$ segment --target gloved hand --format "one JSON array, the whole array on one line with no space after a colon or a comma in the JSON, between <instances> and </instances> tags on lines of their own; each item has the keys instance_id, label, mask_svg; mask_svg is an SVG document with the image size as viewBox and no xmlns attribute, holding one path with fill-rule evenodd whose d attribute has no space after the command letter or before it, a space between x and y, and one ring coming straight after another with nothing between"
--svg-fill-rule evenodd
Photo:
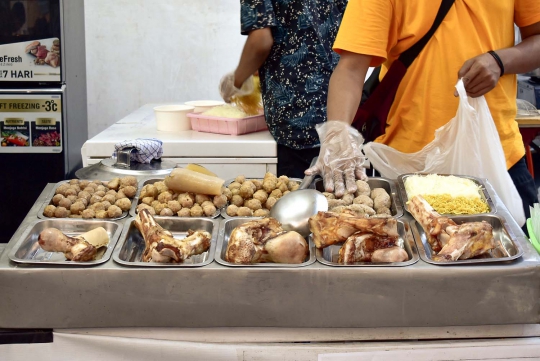
<instances>
[{"instance_id":1,"label":"gloved hand","mask_svg":"<svg viewBox=\"0 0 540 361\"><path fill-rule=\"evenodd\" d=\"M235 81L234 72L230 72L223 76L220 82L220 86L219 87L221 96L225 102L230 103L233 96L242 96L250 94L254 91L254 87L253 76L250 76L242 85L240 89L234 86Z\"/></svg>"},{"instance_id":2,"label":"gloved hand","mask_svg":"<svg viewBox=\"0 0 540 361\"><path fill-rule=\"evenodd\" d=\"M305 174L309 175L318 174L322 176L326 192L334 192L337 198L343 196L345 192L350 193L356 192L357 188L355 181L357 179L367 180L364 165L365 157L361 150L364 140L362 136L356 129L341 121L332 120L317 125L316 128L321 143L321 147L317 163L312 167L306 170Z\"/></svg>"}]
</instances>

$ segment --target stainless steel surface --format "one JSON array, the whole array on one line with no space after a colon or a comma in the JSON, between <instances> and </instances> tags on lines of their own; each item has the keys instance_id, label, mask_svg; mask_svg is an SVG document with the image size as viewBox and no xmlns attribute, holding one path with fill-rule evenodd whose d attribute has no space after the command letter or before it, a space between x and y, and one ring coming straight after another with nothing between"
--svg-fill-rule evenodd
<instances>
[{"instance_id":1,"label":"stainless steel surface","mask_svg":"<svg viewBox=\"0 0 540 361\"><path fill-rule=\"evenodd\" d=\"M314 263L316 259L315 252L315 247L311 239L307 240L309 248L309 254L303 263L299 264L260 263L247 265L243 264L237 264L231 263L225 260L225 256L228 245L229 238L233 230L237 227L251 220L260 219L260 217L243 217L241 218L224 220L221 222L215 258L217 262L225 266L232 267L250 267L261 268L259 267L268 268L295 268L307 266Z\"/></svg>"},{"instance_id":2,"label":"stainless steel surface","mask_svg":"<svg viewBox=\"0 0 540 361\"><path fill-rule=\"evenodd\" d=\"M89 221L70 219L51 219L49 220L38 220L28 225L25 231L10 252L9 257L12 261L23 264L32 265L51 265L73 267L81 267L98 265L108 261L110 257L122 230L122 224L117 222L105 221ZM97 259L85 262L76 262L67 260L62 252L48 252L43 250L38 242L39 233L47 228L57 228L65 234L73 237L89 231L98 227L102 227L106 230L110 240L107 246L104 252L99 250Z\"/></svg>"},{"instance_id":3,"label":"stainless steel surface","mask_svg":"<svg viewBox=\"0 0 540 361\"><path fill-rule=\"evenodd\" d=\"M339 251L341 249L341 245L334 245L321 249L316 249L317 261L329 266L340 267L396 267L409 266L415 264L419 259L418 251L410 228L408 223L398 220L397 223L399 238L399 245L408 253L408 260L403 262L383 263L362 262L358 262L354 264L347 264L347 265L338 263Z\"/></svg>"},{"instance_id":4,"label":"stainless steel surface","mask_svg":"<svg viewBox=\"0 0 540 361\"><path fill-rule=\"evenodd\" d=\"M442 261L437 261L432 259L433 253L426 236L425 232L420 224L412 219L410 223L416 241L420 251L420 256L423 261L433 264L442 266L461 265L480 264L502 262L509 262L522 256L523 252L518 242L514 242L508 231L507 221L502 217L492 214L483 214L481 215L455 216L451 217L458 225L467 222L479 222L484 221L490 224L493 228L493 234L497 248L489 254L479 258L451 261L446 262Z\"/></svg>"},{"instance_id":5,"label":"stainless steel surface","mask_svg":"<svg viewBox=\"0 0 540 361\"><path fill-rule=\"evenodd\" d=\"M453 176L469 179L475 183L480 187L480 194L481 198L485 201L489 209L489 213L496 213L497 209L494 204L490 192L486 186L485 182L482 179L475 177L463 175L455 175ZM398 176L397 180L400 194L405 210L408 212L408 205L407 207L408 197L405 188L405 182L408 177L415 175L427 175L422 173L409 173ZM437 174L443 176L450 176L447 174Z\"/></svg>"},{"instance_id":6,"label":"stainless steel surface","mask_svg":"<svg viewBox=\"0 0 540 361\"><path fill-rule=\"evenodd\" d=\"M68 218L54 218L48 217L44 215L44 211L47 206L53 204L52 199L55 195L56 188L63 184L69 183L69 180L61 181L55 184L54 188L50 192L42 203L36 217L43 219L50 219L48 220L57 219L70 219ZM120 220L128 216L128 211L123 211L121 216L112 218L105 218L102 220L116 221ZM86 221L97 221L101 219L94 218L93 219L89 219ZM133 208L134 199L130 199L132 203ZM102 185L107 185L106 180Z\"/></svg>"},{"instance_id":7,"label":"stainless steel surface","mask_svg":"<svg viewBox=\"0 0 540 361\"><path fill-rule=\"evenodd\" d=\"M227 205L221 209L221 216L226 219L227 219L248 218L250 217L246 217L236 216L232 217L227 214L226 210L229 203L227 203ZM231 183L235 181L235 180L236 179L232 178L231 179L227 179L224 183L225 188L231 184ZM291 180L299 183L299 185L302 181L302 179L298 178L288 178ZM252 177L246 177L246 179L257 179L262 180L262 178Z\"/></svg>"},{"instance_id":8,"label":"stainless steel surface","mask_svg":"<svg viewBox=\"0 0 540 361\"><path fill-rule=\"evenodd\" d=\"M285 195L276 202L270 211L270 216L278 220L282 225L283 229L300 233L303 237L307 237L311 233L309 225L309 218L315 215L320 211L324 212L328 210L328 202L325 196L317 190L311 189L299 189Z\"/></svg>"},{"instance_id":9,"label":"stainless steel surface","mask_svg":"<svg viewBox=\"0 0 540 361\"><path fill-rule=\"evenodd\" d=\"M160 181L164 181L165 178L148 178L146 179L142 179L140 185L138 189L135 197L132 203L132 206L129 212L129 213L132 217L136 217L137 215L137 206L139 205L140 201L140 194L142 190L143 187L148 184L153 184ZM210 217L203 217L206 218L216 218L220 216L222 209L216 209L216 212ZM157 218L161 218L165 216L162 216L156 215L153 217ZM178 216L174 216L172 217L176 217Z\"/></svg>"},{"instance_id":10,"label":"stainless steel surface","mask_svg":"<svg viewBox=\"0 0 540 361\"><path fill-rule=\"evenodd\" d=\"M524 251L523 256L512 262L454 267L441 267L421 261L407 267L330 267L317 262L305 267L294 268L246 267L227 267L214 262L204 267L179 269L126 267L111 260L95 267L79 269L64 267L21 267L6 256L28 225L35 220L39 207L54 185L48 184L0 257L0 283L7 297L0 297L0 328L154 327L291 327L297 328L392 327L431 327L532 324L540 324L540 257L494 192L493 200L499 214L507 219L509 230ZM401 220L412 220L407 213ZM491 184L486 183L488 190L492 190Z\"/></svg>"},{"instance_id":11,"label":"stainless steel surface","mask_svg":"<svg viewBox=\"0 0 540 361\"><path fill-rule=\"evenodd\" d=\"M367 182L371 189L377 188L381 188L385 189L391 198L391 205L390 209L391 213L394 218L398 218L402 216L404 212L403 211L402 201L401 200L398 193L396 183L392 180L386 178L378 177L369 177ZM316 179L313 185L313 188L321 192L325 192L324 191L323 179Z\"/></svg>"},{"instance_id":12,"label":"stainless steel surface","mask_svg":"<svg viewBox=\"0 0 540 361\"><path fill-rule=\"evenodd\" d=\"M176 239L184 239L187 235L188 230L199 231L206 231L212 234L211 244L209 250L199 255L195 255L179 264L165 263L145 262L141 260L145 247L145 242L142 236L135 226L134 222L134 218L127 219L124 224L124 229L113 255L113 260L122 265L126 266L149 267L173 267L177 268L188 267L199 267L207 265L213 261L215 252L219 227L219 221L214 219L202 218L157 217L155 221L164 228L172 233Z\"/></svg>"}]
</instances>

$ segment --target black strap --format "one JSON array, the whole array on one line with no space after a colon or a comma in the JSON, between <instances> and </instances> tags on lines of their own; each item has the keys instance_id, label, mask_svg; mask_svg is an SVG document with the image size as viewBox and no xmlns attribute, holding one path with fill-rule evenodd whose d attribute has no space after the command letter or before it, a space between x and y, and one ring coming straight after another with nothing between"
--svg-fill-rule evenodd
<instances>
[{"instance_id":1,"label":"black strap","mask_svg":"<svg viewBox=\"0 0 540 361\"><path fill-rule=\"evenodd\" d=\"M408 68L419 54L433 35L441 23L452 6L455 0L442 0L441 5L437 14L434 22L432 26L428 32L416 43L412 47L405 51L400 55L399 60Z\"/></svg>"}]
</instances>

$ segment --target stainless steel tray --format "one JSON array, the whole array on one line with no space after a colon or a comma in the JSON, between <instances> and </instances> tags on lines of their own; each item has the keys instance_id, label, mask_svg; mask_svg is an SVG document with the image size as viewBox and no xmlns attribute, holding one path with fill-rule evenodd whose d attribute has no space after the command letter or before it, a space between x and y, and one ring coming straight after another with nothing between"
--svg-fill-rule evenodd
<instances>
[{"instance_id":1,"label":"stainless steel tray","mask_svg":"<svg viewBox=\"0 0 540 361\"><path fill-rule=\"evenodd\" d=\"M140 187L139 187L133 202L132 201L132 206L129 212L130 216L134 217L138 216L137 215L136 209L139 204L140 196L143 187L148 184L153 184L159 181L164 181L165 178L149 178L144 180L143 181ZM221 213L220 209L216 209L216 211L212 216L208 217L200 217L203 218L215 218L219 217ZM164 216L154 215L155 218L163 218L167 216ZM180 218L186 218L188 219L193 217L185 217L173 216L171 217Z\"/></svg>"},{"instance_id":2,"label":"stainless steel tray","mask_svg":"<svg viewBox=\"0 0 540 361\"><path fill-rule=\"evenodd\" d=\"M381 188L385 189L390 196L391 200L391 206L390 210L393 218L400 218L403 214L403 210L402 203L397 190L396 184L393 180L385 178L379 177L369 177L367 182L371 189L376 188ZM321 192L324 192L324 187L322 178L317 178L314 182L313 188Z\"/></svg>"},{"instance_id":3,"label":"stainless steel tray","mask_svg":"<svg viewBox=\"0 0 540 361\"><path fill-rule=\"evenodd\" d=\"M337 262L342 244L334 245L321 249L317 249L316 252L317 261L328 266L341 267L401 267L415 264L419 259L418 251L408 223L398 220L397 221L397 225L399 237L399 243L409 256L408 260L404 262L382 263L362 262L358 262L354 264L349 264L345 265Z\"/></svg>"},{"instance_id":4,"label":"stainless steel tray","mask_svg":"<svg viewBox=\"0 0 540 361\"><path fill-rule=\"evenodd\" d=\"M469 179L476 183L480 188L481 192L480 193L481 198L486 202L490 210L488 213L481 213L484 214L489 214L496 213L496 208L492 200L492 198L482 179L476 177L461 175L452 175L458 177ZM405 209L408 213L408 208L407 204L408 200L408 196L406 192L404 183L407 178L414 175L427 175L427 173L409 173L398 176L397 180L400 194ZM451 174L437 174L443 176L448 176Z\"/></svg>"},{"instance_id":5,"label":"stainless steel tray","mask_svg":"<svg viewBox=\"0 0 540 361\"><path fill-rule=\"evenodd\" d=\"M504 218L498 215L492 214L481 214L477 215L463 215L450 217L458 224L469 222L487 221L493 228L493 234L497 247L488 254L473 259L459 260L446 262L436 261L432 259L433 252L427 238L422 226L414 219L409 222L419 249L420 258L424 261L431 264L444 266L455 265L465 265L512 261L522 256L523 252L518 242L514 242L508 231L508 227Z\"/></svg>"},{"instance_id":6,"label":"stainless steel tray","mask_svg":"<svg viewBox=\"0 0 540 361\"><path fill-rule=\"evenodd\" d=\"M194 255L180 264L168 263L142 262L141 258L145 248L145 242L141 234L134 225L134 218L130 218L125 221L123 232L113 254L113 260L118 263L125 266L146 267L174 267L178 268L195 267L199 267L207 265L213 261L219 228L219 220L208 218L166 217L156 217L156 222L169 231L178 239L186 238L188 230L201 230L209 232L212 236L211 243L209 250L199 255Z\"/></svg>"},{"instance_id":7,"label":"stainless steel tray","mask_svg":"<svg viewBox=\"0 0 540 361\"><path fill-rule=\"evenodd\" d=\"M217 262L223 265L233 267L257 267L280 268L294 268L306 266L314 263L316 259L315 252L315 246L311 239L308 240L309 254L305 261L300 264L289 264L269 263L243 264L237 264L231 263L225 260L225 256L228 245L229 237L235 227L252 220L261 219L261 217L236 217L238 218L223 220L221 221L215 258Z\"/></svg>"},{"instance_id":8,"label":"stainless steel tray","mask_svg":"<svg viewBox=\"0 0 540 361\"><path fill-rule=\"evenodd\" d=\"M239 219L254 218L258 218L256 217L252 217L236 216L232 217L227 214L226 210L229 205L229 202L227 202L226 206L224 206L221 210L221 216L226 219ZM233 178L229 179L224 182L224 186L226 187L236 180ZM298 182L299 184L303 181L302 180L301 178L289 178L290 180ZM262 180L262 178L254 177L246 177L246 179L255 179ZM312 188L312 186L311 185L306 188Z\"/></svg>"},{"instance_id":9,"label":"stainless steel tray","mask_svg":"<svg viewBox=\"0 0 540 361\"><path fill-rule=\"evenodd\" d=\"M123 227L121 223L117 222L100 220L89 221L77 219L69 219L61 218L57 219L37 220L30 224L19 240L14 246L9 254L9 258L13 261L18 263L38 265L47 265L70 266L80 267L97 265L108 261L119 238ZM84 262L75 262L67 260L62 252L47 252L42 249L38 242L38 238L41 231L49 227L57 228L65 234L69 236L76 236L98 227L103 227L108 233L110 241L105 251L100 258L92 261Z\"/></svg>"},{"instance_id":10,"label":"stainless steel tray","mask_svg":"<svg viewBox=\"0 0 540 361\"><path fill-rule=\"evenodd\" d=\"M69 183L69 179L64 181L61 181L56 184L51 192L47 196L45 200L39 210L37 216L41 219L72 219L70 218L62 218L48 217L43 214L46 206L53 204L52 199L55 195L56 190L61 184ZM123 211L121 216L112 218L106 218L102 219L96 218L88 219L84 219L84 221L100 221L105 220L112 221L116 221L124 218L128 216L128 211ZM107 185L108 181L104 181L101 183L105 186ZM134 199L131 199L133 208Z\"/></svg>"}]
</instances>

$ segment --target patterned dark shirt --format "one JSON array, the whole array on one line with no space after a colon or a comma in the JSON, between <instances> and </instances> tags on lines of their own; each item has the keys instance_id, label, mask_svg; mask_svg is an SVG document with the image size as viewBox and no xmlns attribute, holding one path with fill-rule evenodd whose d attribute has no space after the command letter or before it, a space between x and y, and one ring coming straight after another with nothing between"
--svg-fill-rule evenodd
<instances>
[{"instance_id":1,"label":"patterned dark shirt","mask_svg":"<svg viewBox=\"0 0 540 361\"><path fill-rule=\"evenodd\" d=\"M312 148L319 146L319 139L314 125L326 121L326 108L329 79L339 59L339 55L331 50L348 0L241 0L241 26L242 34L246 35L252 30L271 27L274 43L269 56L259 71L266 121L273 136L277 143L296 149Z\"/></svg>"}]
</instances>

